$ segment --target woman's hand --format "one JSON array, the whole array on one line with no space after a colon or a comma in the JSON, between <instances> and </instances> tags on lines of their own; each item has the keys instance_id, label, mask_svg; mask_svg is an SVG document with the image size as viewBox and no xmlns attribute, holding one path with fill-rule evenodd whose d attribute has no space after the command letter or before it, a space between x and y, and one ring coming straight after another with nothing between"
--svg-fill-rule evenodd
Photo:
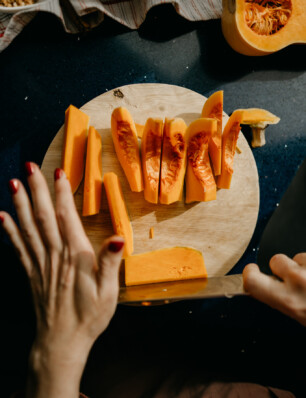
<instances>
[{"instance_id":1,"label":"woman's hand","mask_svg":"<svg viewBox=\"0 0 306 398\"><path fill-rule=\"evenodd\" d=\"M260 272L259 267L255 264L250 264L245 267L243 271L243 277L245 289L255 298L265 303L291 317L306 327L306 253L299 253L292 259L282 254L278 254L272 257L270 261L270 267L274 275L279 278L274 278Z\"/></svg>"},{"instance_id":2,"label":"woman's hand","mask_svg":"<svg viewBox=\"0 0 306 398\"><path fill-rule=\"evenodd\" d=\"M80 379L91 347L95 340L107 327L115 311L118 294L118 274L124 242L121 237L115 236L105 241L97 260L93 249L85 233L80 219L76 210L69 182L61 168L55 171L55 186L56 208L54 209L46 181L38 166L33 163L26 163L26 167L31 194L32 204L22 183L15 179L10 181L10 187L19 222L19 229L8 213L0 212L3 227L11 240L28 275L32 291L37 321L37 333L30 357L30 368L31 372L27 389L27 397L35 398L42 397L77 397Z\"/></svg>"}]
</instances>

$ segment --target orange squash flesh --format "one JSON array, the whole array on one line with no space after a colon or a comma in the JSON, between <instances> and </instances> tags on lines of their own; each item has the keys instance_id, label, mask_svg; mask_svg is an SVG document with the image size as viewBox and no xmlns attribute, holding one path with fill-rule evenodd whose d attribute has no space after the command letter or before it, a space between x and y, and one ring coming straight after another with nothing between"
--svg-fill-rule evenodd
<instances>
[{"instance_id":1,"label":"orange squash flesh","mask_svg":"<svg viewBox=\"0 0 306 398\"><path fill-rule=\"evenodd\" d=\"M111 122L112 137L117 157L123 169L132 191L137 192L141 192L143 189L143 180L138 141L136 128L132 116L126 108L120 107L112 111Z\"/></svg>"},{"instance_id":2,"label":"orange squash flesh","mask_svg":"<svg viewBox=\"0 0 306 398\"><path fill-rule=\"evenodd\" d=\"M221 175L218 176L217 181L217 187L220 188L228 189L230 188L233 172L234 157L238 138L240 130L240 126L243 116L243 111L239 110L235 110L232 114L228 120L225 127L223 132L222 145L222 158Z\"/></svg>"},{"instance_id":3,"label":"orange squash flesh","mask_svg":"<svg viewBox=\"0 0 306 398\"><path fill-rule=\"evenodd\" d=\"M104 185L108 203L112 221L113 228L115 233L124 238L125 242L123 257L130 256L133 252L133 232L130 220L128 214L122 191L119 179L117 175L113 172L109 172L104 174Z\"/></svg>"},{"instance_id":4,"label":"orange squash flesh","mask_svg":"<svg viewBox=\"0 0 306 398\"><path fill-rule=\"evenodd\" d=\"M223 90L214 93L208 98L204 104L202 111L202 118L215 118L217 121L217 130L213 133L209 142L209 153L212 163L215 177L216 176L221 174L221 160L222 128L223 106Z\"/></svg>"},{"instance_id":5,"label":"orange squash flesh","mask_svg":"<svg viewBox=\"0 0 306 398\"><path fill-rule=\"evenodd\" d=\"M62 167L70 183L73 195L77 190L83 178L85 161L86 144L89 124L89 116L71 104L65 112L65 125L64 140L62 156Z\"/></svg>"},{"instance_id":6,"label":"orange squash flesh","mask_svg":"<svg viewBox=\"0 0 306 398\"><path fill-rule=\"evenodd\" d=\"M138 138L140 138L141 139L143 135L144 127L145 126L137 123L135 123L136 130Z\"/></svg>"},{"instance_id":7,"label":"orange squash flesh","mask_svg":"<svg viewBox=\"0 0 306 398\"><path fill-rule=\"evenodd\" d=\"M187 126L183 119L178 118L174 119L166 119L164 126L162 150L161 170L160 179L160 188L159 199L161 204L170 204L174 202L182 200L184 182L184 178L186 170L187 147L186 136L186 132Z\"/></svg>"},{"instance_id":8,"label":"orange squash flesh","mask_svg":"<svg viewBox=\"0 0 306 398\"><path fill-rule=\"evenodd\" d=\"M306 14L305 0L223 0L223 9L221 19L223 35L231 47L236 51L242 54L252 56L257 56L268 55L294 43L306 43L306 30L305 26Z\"/></svg>"},{"instance_id":9,"label":"orange squash flesh","mask_svg":"<svg viewBox=\"0 0 306 398\"><path fill-rule=\"evenodd\" d=\"M213 134L217 131L217 120L210 118L200 118L190 124L187 130L188 141L187 158L186 187L186 203L190 203L196 201L208 201L216 199L216 184L210 162L208 151L209 143Z\"/></svg>"},{"instance_id":10,"label":"orange squash flesh","mask_svg":"<svg viewBox=\"0 0 306 398\"><path fill-rule=\"evenodd\" d=\"M202 278L207 278L207 273L202 253L194 249L187 247L171 247L141 254L130 256L125 259L125 282L126 286L173 281Z\"/></svg>"},{"instance_id":11,"label":"orange squash flesh","mask_svg":"<svg viewBox=\"0 0 306 398\"><path fill-rule=\"evenodd\" d=\"M88 216L93 215L99 213L101 201L102 181L102 142L101 137L94 127L90 126L88 135L86 161L84 182L83 203L82 216Z\"/></svg>"},{"instance_id":12,"label":"orange squash flesh","mask_svg":"<svg viewBox=\"0 0 306 398\"><path fill-rule=\"evenodd\" d=\"M149 118L146 123L143 132L141 144L141 152L142 164L144 187L144 196L147 201L153 203L158 203L159 187L160 165L163 132L163 120Z\"/></svg>"}]
</instances>

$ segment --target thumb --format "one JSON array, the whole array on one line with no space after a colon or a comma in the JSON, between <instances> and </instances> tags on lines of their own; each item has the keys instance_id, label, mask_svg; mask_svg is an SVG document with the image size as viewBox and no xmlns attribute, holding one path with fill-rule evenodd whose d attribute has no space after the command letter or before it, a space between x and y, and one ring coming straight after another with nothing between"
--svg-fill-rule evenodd
<instances>
[{"instance_id":1,"label":"thumb","mask_svg":"<svg viewBox=\"0 0 306 398\"><path fill-rule=\"evenodd\" d=\"M119 283L119 279L118 275L121 262L122 258L124 243L124 239L119 236L112 236L104 241L98 257L98 272L99 284L101 288L101 292L111 295L118 295Z\"/></svg>"}]
</instances>

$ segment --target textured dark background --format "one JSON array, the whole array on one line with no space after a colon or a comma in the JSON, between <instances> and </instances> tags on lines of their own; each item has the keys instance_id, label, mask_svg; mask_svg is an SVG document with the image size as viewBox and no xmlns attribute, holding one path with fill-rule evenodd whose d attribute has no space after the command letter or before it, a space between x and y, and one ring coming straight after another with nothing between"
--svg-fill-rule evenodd
<instances>
[{"instance_id":1,"label":"textured dark background","mask_svg":"<svg viewBox=\"0 0 306 398\"><path fill-rule=\"evenodd\" d=\"M232 272L241 272L245 264L256 259L261 235L269 219L306 155L306 107L305 103L306 75L306 46L294 45L267 57L245 57L234 52L223 39L219 20L193 23L181 18L169 4L152 8L139 31L132 31L107 18L97 29L83 35L67 35L56 17L46 14L39 14L0 56L0 208L15 215L7 185L8 180L15 177L25 180L24 161L31 160L40 164L48 147L64 120L64 111L71 103L79 107L103 92L126 84L152 82L180 85L207 96L220 89L224 90L224 111L229 114L237 108L260 107L267 109L281 118L279 125L269 127L267 131L267 145L253 150L258 169L260 184L260 210L254 235L247 250ZM297 396L304 397L305 366L296 363L300 357L305 358L305 331L300 325L271 309L247 297L178 303L160 307L145 308L119 307L110 327L95 345L91 353L82 384L83 391L93 397L108 396L118 388L125 388L127 380L134 380L141 384L146 369L154 369L156 386L168 372L178 368L185 375L208 375L226 379L250 381L291 389ZM34 336L35 322L26 278L5 235L0 230L1 270L0 308L1 318L0 352L1 356L2 397L22 386L25 378L27 357ZM127 388L117 396L136 396L136 392ZM250 139L250 130L244 129L245 138Z\"/></svg>"}]
</instances>

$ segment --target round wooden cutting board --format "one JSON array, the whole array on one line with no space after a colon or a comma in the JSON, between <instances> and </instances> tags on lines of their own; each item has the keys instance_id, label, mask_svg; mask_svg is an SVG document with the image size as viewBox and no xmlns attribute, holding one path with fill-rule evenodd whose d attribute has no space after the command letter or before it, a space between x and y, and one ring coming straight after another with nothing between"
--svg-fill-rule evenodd
<instances>
[{"instance_id":1,"label":"round wooden cutting board","mask_svg":"<svg viewBox=\"0 0 306 398\"><path fill-rule=\"evenodd\" d=\"M139 193L131 192L128 183L114 151L110 127L111 114L114 108L124 106L129 110L135 122L143 125L148 117L168 118L179 117L184 119L187 125L200 116L206 98L201 95L186 88L163 84L136 84L121 87L105 93L85 104L81 109L90 116L90 125L94 126L102 136L102 162L103 172L114 171L119 176L131 221L134 235L134 254L174 246L188 246L200 250L203 254L209 276L225 275L234 266L244 252L251 239L257 220L259 205L259 188L257 168L252 152L244 136L240 133L238 143L241 153L236 152L234 160L234 172L230 190L218 190L216 201L187 204L180 202L169 205L151 204L144 200L143 192ZM113 233L106 196L103 189L101 208L99 215L82 218L83 225L95 249L98 253L102 241ZM63 125L53 140L45 156L42 167L53 197L53 175L55 167L60 167L61 161L64 127ZM83 186L82 184L75 195L75 202L80 215L82 210ZM154 239L150 238L150 227L154 227ZM224 113L224 125L229 117Z\"/></svg>"}]
</instances>

